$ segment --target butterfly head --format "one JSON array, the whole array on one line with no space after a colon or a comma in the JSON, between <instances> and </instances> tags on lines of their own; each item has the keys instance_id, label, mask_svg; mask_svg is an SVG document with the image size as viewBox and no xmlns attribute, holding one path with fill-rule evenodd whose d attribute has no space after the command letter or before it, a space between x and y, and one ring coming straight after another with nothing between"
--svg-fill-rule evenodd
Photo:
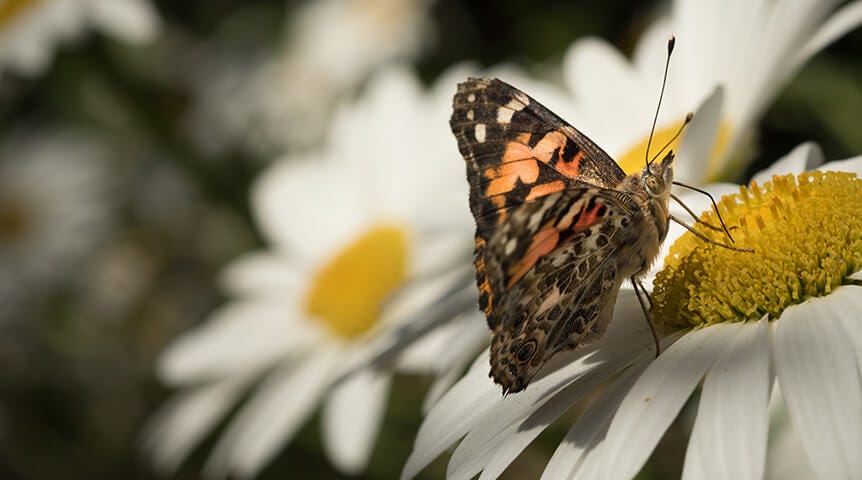
<instances>
[{"instance_id":1,"label":"butterfly head","mask_svg":"<svg viewBox=\"0 0 862 480\"><path fill-rule=\"evenodd\" d=\"M643 184L647 193L652 197L662 197L668 195L673 181L673 165L674 155L673 151L669 151L660 162L650 162L643 170L641 176Z\"/></svg>"}]
</instances>

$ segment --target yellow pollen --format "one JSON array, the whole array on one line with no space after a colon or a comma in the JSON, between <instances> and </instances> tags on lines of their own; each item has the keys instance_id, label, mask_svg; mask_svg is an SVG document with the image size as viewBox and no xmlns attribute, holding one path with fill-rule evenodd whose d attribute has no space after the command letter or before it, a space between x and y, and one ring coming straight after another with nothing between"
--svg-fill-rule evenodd
<instances>
[{"instance_id":1,"label":"yellow pollen","mask_svg":"<svg viewBox=\"0 0 862 480\"><path fill-rule=\"evenodd\" d=\"M29 8L30 8L41 0L7 0L0 3L0 28L7 24Z\"/></svg>"},{"instance_id":2,"label":"yellow pollen","mask_svg":"<svg viewBox=\"0 0 862 480\"><path fill-rule=\"evenodd\" d=\"M312 317L321 321L336 335L349 338L360 336L378 324L383 304L394 291L403 284L407 276L408 260L408 237L405 229L395 225L382 225L370 229L338 253L316 273L305 301L305 309Z\"/></svg>"},{"instance_id":3,"label":"yellow pollen","mask_svg":"<svg viewBox=\"0 0 862 480\"><path fill-rule=\"evenodd\" d=\"M673 245L662 269L654 280L653 321L669 331L698 325L761 319L765 314L771 319L779 318L784 309L813 297L824 296L840 285L854 282L848 277L862 268L862 180L852 173L815 171L798 175L775 176L761 187L755 183L740 188L740 193L723 197L718 207L734 238L735 246L754 249L755 253L739 252L708 244L689 233L684 234ZM728 243L726 235L695 224L698 231L714 241ZM713 225L720 225L714 211L707 211L700 219Z\"/></svg>"},{"instance_id":4,"label":"yellow pollen","mask_svg":"<svg viewBox=\"0 0 862 480\"><path fill-rule=\"evenodd\" d=\"M730 125L723 121L718 129L711 153L710 158L706 160L704 170L707 174L703 178L710 178L720 166L721 159L727 146L731 130ZM617 159L618 163L627 174L640 172L645 167L646 149L650 138L645 137L642 141L630 149L623 155ZM656 130L650 145L650 155L654 156L676 134L683 122L681 121ZM664 151L673 150L677 153L679 145L686 132L684 132ZM683 161L698 161L692 158ZM658 157L663 158L664 153Z\"/></svg>"}]
</instances>

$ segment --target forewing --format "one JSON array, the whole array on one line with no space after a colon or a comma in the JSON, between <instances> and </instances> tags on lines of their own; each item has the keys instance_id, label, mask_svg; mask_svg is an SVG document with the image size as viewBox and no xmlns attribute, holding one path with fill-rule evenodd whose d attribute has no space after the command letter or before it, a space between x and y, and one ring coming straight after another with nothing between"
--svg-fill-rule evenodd
<instances>
[{"instance_id":1,"label":"forewing","mask_svg":"<svg viewBox=\"0 0 862 480\"><path fill-rule=\"evenodd\" d=\"M540 202L529 203L516 210L490 241L484 253L493 294L501 300L494 307L496 321L491 349L491 375L508 393L522 390L548 359L558 352L573 349L600 336L610 320L615 300L621 284L626 277L621 262L637 238L636 224L643 219L640 211L623 196L593 186L570 189L547 197Z\"/></svg>"},{"instance_id":2,"label":"forewing","mask_svg":"<svg viewBox=\"0 0 862 480\"><path fill-rule=\"evenodd\" d=\"M493 293L486 270L484 249L491 237L512 211L520 206L566 189L591 185L611 189L626 176L619 166L599 147L583 134L523 92L498 79L472 78L458 86L450 125L458 141L459 149L466 160L468 181L470 185L470 207L477 224L474 260L480 296L479 305L486 314L489 326L493 329L496 323Z\"/></svg>"},{"instance_id":3,"label":"forewing","mask_svg":"<svg viewBox=\"0 0 862 480\"><path fill-rule=\"evenodd\" d=\"M609 189L613 188L626 176L620 167L599 147L583 134L523 92L498 79L472 78L458 86L450 125L458 141L459 148L467 163L467 174L471 189L470 206L477 223L477 234L487 241L510 211L522 204L562 190L577 181Z\"/></svg>"}]
</instances>

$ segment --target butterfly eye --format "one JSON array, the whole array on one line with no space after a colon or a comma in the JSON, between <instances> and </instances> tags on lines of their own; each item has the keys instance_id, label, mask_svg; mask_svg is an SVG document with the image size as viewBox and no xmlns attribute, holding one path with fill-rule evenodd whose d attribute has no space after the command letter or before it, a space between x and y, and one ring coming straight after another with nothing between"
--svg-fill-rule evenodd
<instances>
[{"instance_id":1,"label":"butterfly eye","mask_svg":"<svg viewBox=\"0 0 862 480\"><path fill-rule=\"evenodd\" d=\"M645 181L646 186L652 194L659 194L663 190L663 186L661 181L656 175L650 175L645 178L644 183Z\"/></svg>"},{"instance_id":2,"label":"butterfly eye","mask_svg":"<svg viewBox=\"0 0 862 480\"><path fill-rule=\"evenodd\" d=\"M522 345L517 354L517 359L520 363L524 363L530 360L534 353L536 348L536 344L535 340L531 340Z\"/></svg>"}]
</instances>

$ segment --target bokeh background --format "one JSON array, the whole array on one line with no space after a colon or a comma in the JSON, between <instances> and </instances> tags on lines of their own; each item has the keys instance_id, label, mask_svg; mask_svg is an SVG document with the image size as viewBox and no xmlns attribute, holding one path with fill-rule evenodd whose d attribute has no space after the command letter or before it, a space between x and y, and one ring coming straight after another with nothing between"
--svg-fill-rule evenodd
<instances>
[{"instance_id":1,"label":"bokeh background","mask_svg":"<svg viewBox=\"0 0 862 480\"><path fill-rule=\"evenodd\" d=\"M403 9L416 9L423 19L404 28L424 29L412 44L353 69L343 84L317 89L302 83L261 83L266 89L251 89L264 62L293 55L296 73L325 57L312 42L301 43L297 38L327 39L326 22L304 26L301 12L315 0L217 0L191 3L160 0L149 3L156 25L150 34L130 41L108 28L86 28L75 35L61 35L50 59L37 69L4 64L0 80L0 351L0 479L162 479L141 449L143 425L172 392L157 380L154 364L166 345L226 301L215 280L217 272L232 259L263 244L252 216L248 192L254 179L276 157L320 145L332 106L358 96L374 71L397 58L408 60L428 85L451 65L468 60L482 67L508 63L553 81L555 67L574 40L590 35L604 38L628 53L663 3L619 0L600 2L547 1L541 2L432 0L356 0L399 24ZM806 140L818 141L829 160L862 153L862 32L854 31L820 53L795 77L762 119L751 174ZM398 375L368 470L357 478L391 479L399 475L421 420L420 405L431 380L424 376ZM313 418L258 478L341 478L322 453L318 418ZM531 478L540 472L567 429L550 427L507 471L508 478ZM676 478L681 468L686 431L672 428L642 474L642 478ZM249 105L292 103L310 120L298 126L258 116ZM198 479L213 439L207 440L171 478ZM0 33L15 26L13 0L0 5ZM443 458L422 474L422 478L441 478L446 470ZM22 173L26 162L35 170Z\"/></svg>"}]
</instances>

